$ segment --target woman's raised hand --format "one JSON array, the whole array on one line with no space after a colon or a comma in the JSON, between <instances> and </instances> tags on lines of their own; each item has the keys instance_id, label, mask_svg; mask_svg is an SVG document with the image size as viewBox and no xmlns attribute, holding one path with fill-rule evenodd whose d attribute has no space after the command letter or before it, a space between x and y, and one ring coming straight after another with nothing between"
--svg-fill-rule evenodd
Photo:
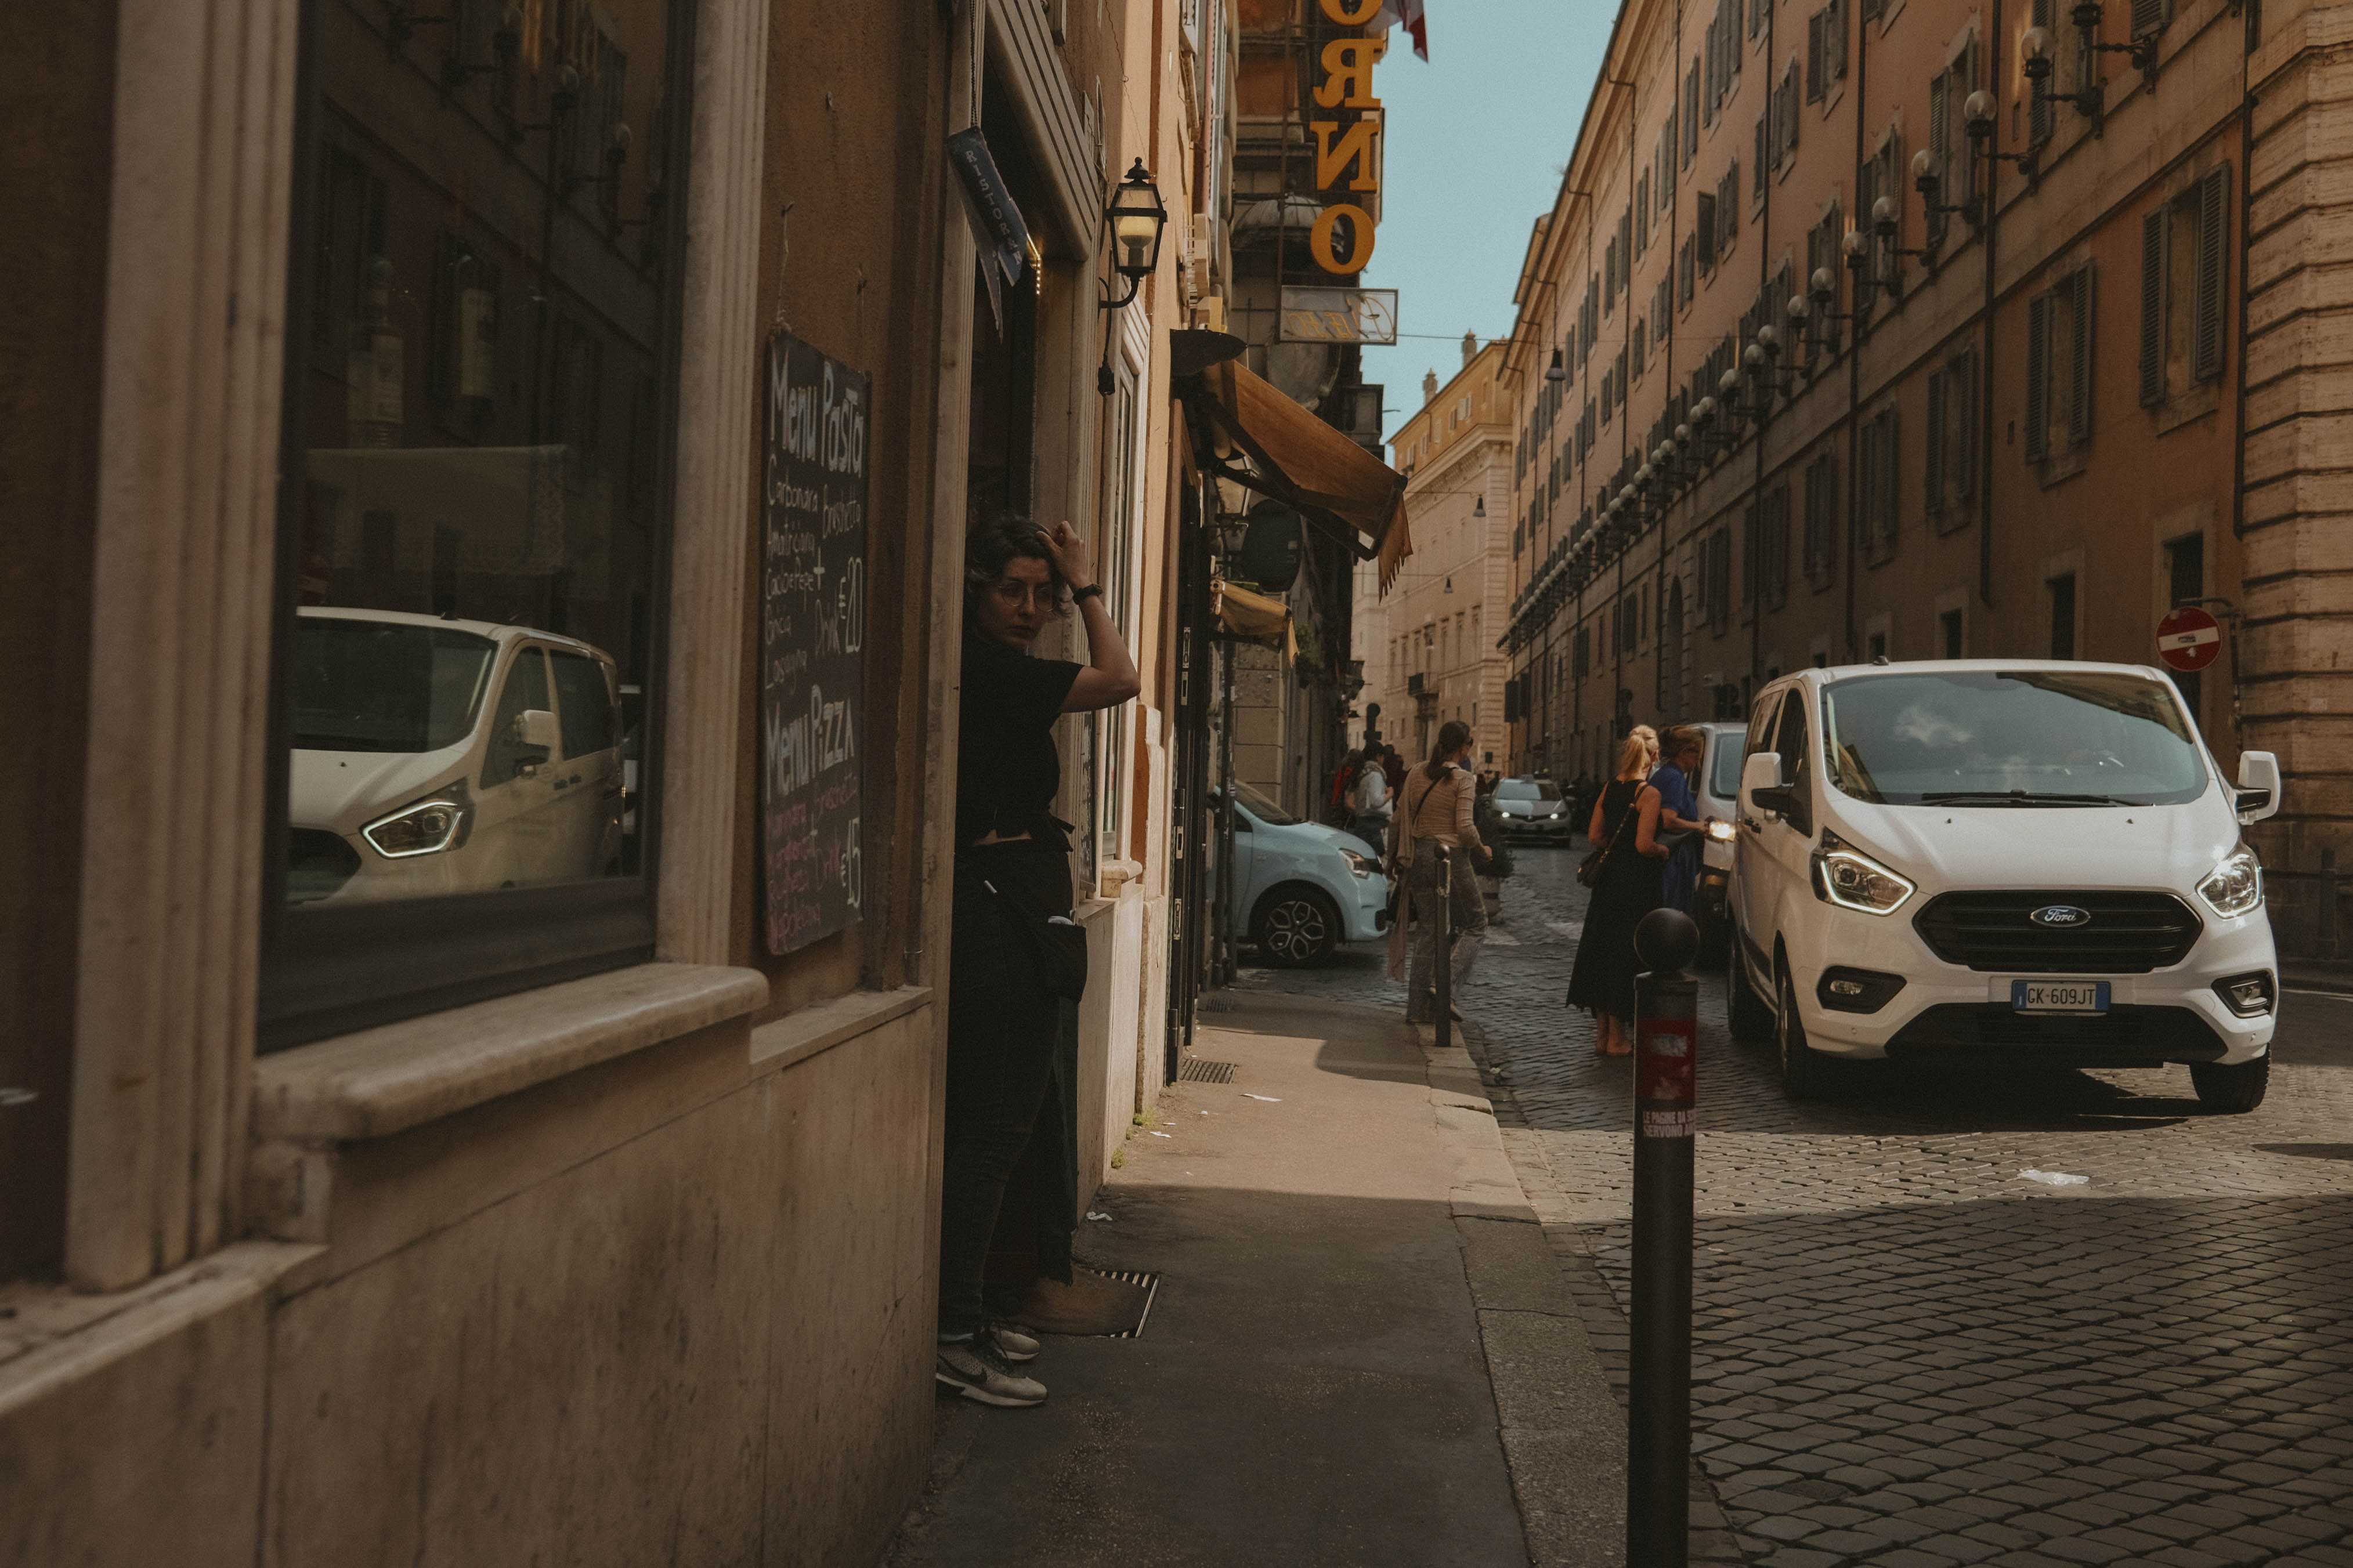
<instances>
[{"instance_id":1,"label":"woman's raised hand","mask_svg":"<svg viewBox=\"0 0 2353 1568\"><path fill-rule=\"evenodd\" d=\"M1073 592L1094 584L1091 557L1085 539L1066 519L1050 530L1039 530L1039 537L1058 572Z\"/></svg>"}]
</instances>

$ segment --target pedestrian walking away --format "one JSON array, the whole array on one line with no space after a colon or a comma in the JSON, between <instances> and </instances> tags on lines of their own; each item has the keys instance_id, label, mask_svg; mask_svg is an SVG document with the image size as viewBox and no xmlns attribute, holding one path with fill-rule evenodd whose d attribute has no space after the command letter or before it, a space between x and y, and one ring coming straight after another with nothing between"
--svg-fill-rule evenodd
<instances>
[{"instance_id":1,"label":"pedestrian walking away","mask_svg":"<svg viewBox=\"0 0 2353 1568\"><path fill-rule=\"evenodd\" d=\"M1651 774L1650 782L1661 796L1659 839L1670 849L1662 866L1662 904L1687 914L1693 913L1700 857L1704 839L1704 822L1701 819L1694 783L1705 752L1705 733L1693 726L1679 726L1668 731L1663 750L1666 761Z\"/></svg>"},{"instance_id":2,"label":"pedestrian walking away","mask_svg":"<svg viewBox=\"0 0 2353 1568\"><path fill-rule=\"evenodd\" d=\"M1435 974L1441 910L1448 906L1441 860L1431 849L1441 845L1452 853L1451 983L1456 989L1467 981L1480 949L1487 921L1476 874L1487 855L1473 819L1475 780L1465 765L1473 747L1470 726L1457 720L1441 726L1428 764L1410 773L1398 792L1399 805L1391 831L1391 863L1405 881L1407 905L1416 928L1409 941L1407 1019L1412 1023L1435 1022Z\"/></svg>"},{"instance_id":3,"label":"pedestrian walking away","mask_svg":"<svg viewBox=\"0 0 2353 1568\"><path fill-rule=\"evenodd\" d=\"M1351 799L1350 829L1358 837L1363 838L1378 853L1383 848L1391 816L1392 791L1385 763L1378 755L1367 754L1356 779Z\"/></svg>"},{"instance_id":4,"label":"pedestrian walking away","mask_svg":"<svg viewBox=\"0 0 2353 1568\"><path fill-rule=\"evenodd\" d=\"M1077 1151L1057 1060L1084 975L1084 937L1070 919L1073 900L1066 826L1050 813L1061 777L1051 730L1060 714L1107 709L1134 699L1141 684L1131 657L1103 605L1085 542L1066 521L1049 532L1017 516L980 526L967 540L966 632L963 646L942 1214L936 1380L972 1399L999 1406L1036 1405L1048 1396L1044 1384L1012 1369L1039 1353L1037 1341L992 1321L985 1278L1001 1224L1018 1214L1029 1233L1017 1239L1041 1276L1071 1283ZM1090 663L1033 658L1029 651L1050 617L1069 613L1065 595L1082 608Z\"/></svg>"},{"instance_id":5,"label":"pedestrian walking away","mask_svg":"<svg viewBox=\"0 0 2353 1568\"><path fill-rule=\"evenodd\" d=\"M1657 841L1662 800L1659 790L1647 782L1655 754L1646 727L1638 727L1622 744L1616 775L1603 789L1589 821L1588 839L1601 858L1573 963L1567 1003L1591 1011L1599 1024L1598 1049L1609 1056L1630 1055L1638 961L1634 948L1634 930L1642 916L1660 906L1662 864L1668 850Z\"/></svg>"}]
</instances>

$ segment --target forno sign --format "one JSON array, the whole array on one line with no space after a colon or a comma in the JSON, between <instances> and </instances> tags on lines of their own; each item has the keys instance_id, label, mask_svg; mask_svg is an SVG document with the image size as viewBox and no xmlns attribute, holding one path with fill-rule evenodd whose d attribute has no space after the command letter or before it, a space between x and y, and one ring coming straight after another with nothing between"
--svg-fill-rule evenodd
<instances>
[{"instance_id":1,"label":"forno sign","mask_svg":"<svg viewBox=\"0 0 2353 1568\"><path fill-rule=\"evenodd\" d=\"M1322 76L1312 94L1319 109L1356 110L1350 120L1321 119L1309 121L1316 144L1316 185L1319 192L1377 193L1380 187L1381 100L1372 91L1372 71L1388 47L1385 37L1332 38L1324 45L1320 60ZM1328 200L1310 233L1310 253L1323 271L1353 278L1369 262L1375 249L1375 221L1365 206L1351 199ZM1363 26L1381 11L1381 0L1318 0L1325 18L1344 26ZM1340 229L1345 219L1347 232L1345 257L1340 251Z\"/></svg>"}]
</instances>

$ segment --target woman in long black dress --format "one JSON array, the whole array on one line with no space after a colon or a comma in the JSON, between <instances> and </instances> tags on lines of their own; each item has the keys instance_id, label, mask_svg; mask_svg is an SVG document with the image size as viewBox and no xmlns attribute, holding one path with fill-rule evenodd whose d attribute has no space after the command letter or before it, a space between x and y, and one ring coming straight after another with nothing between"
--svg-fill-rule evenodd
<instances>
[{"instance_id":1,"label":"woman in long black dress","mask_svg":"<svg viewBox=\"0 0 2353 1568\"><path fill-rule=\"evenodd\" d=\"M1617 773L1597 800L1588 828L1589 842L1607 853L1599 879L1593 887L1572 970L1567 1002L1594 1013L1599 1023L1600 1053L1614 1056L1630 1055L1638 961L1634 951L1634 928L1644 915L1662 905L1662 868L1668 850L1656 842L1661 806L1661 792L1647 783L1651 755L1642 732L1630 734L1621 749Z\"/></svg>"}]
</instances>

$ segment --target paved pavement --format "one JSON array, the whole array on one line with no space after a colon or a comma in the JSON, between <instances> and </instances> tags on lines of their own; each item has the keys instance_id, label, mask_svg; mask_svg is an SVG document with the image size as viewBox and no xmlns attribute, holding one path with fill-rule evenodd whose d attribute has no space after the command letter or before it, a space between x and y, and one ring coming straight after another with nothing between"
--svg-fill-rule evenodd
<instances>
[{"instance_id":1,"label":"paved pavement","mask_svg":"<svg viewBox=\"0 0 2353 1568\"><path fill-rule=\"evenodd\" d=\"M1702 987L1694 1447L1732 1528L1694 1543L1704 1556L1789 1568L1967 1563L2353 1564L2353 1001L2290 990L2267 1104L2243 1118L2201 1115L2182 1068L2153 1071L1855 1071L1832 1103L1796 1106L1778 1090L1767 1049L1728 1040L1719 980ZM1462 994L1475 1051L1508 1085L1492 1089L1515 1165L1605 1355L1622 1354L1628 1232L1627 1068L1594 1055L1589 1025L1560 1005L1583 906L1566 852L1526 850L1504 891L1506 920ZM1350 951L1331 969L1299 975L1249 972L1245 985L1400 1003L1373 952ZM2086 1174L2089 1185L2053 1192L2019 1178L2024 1168Z\"/></svg>"}]
</instances>

